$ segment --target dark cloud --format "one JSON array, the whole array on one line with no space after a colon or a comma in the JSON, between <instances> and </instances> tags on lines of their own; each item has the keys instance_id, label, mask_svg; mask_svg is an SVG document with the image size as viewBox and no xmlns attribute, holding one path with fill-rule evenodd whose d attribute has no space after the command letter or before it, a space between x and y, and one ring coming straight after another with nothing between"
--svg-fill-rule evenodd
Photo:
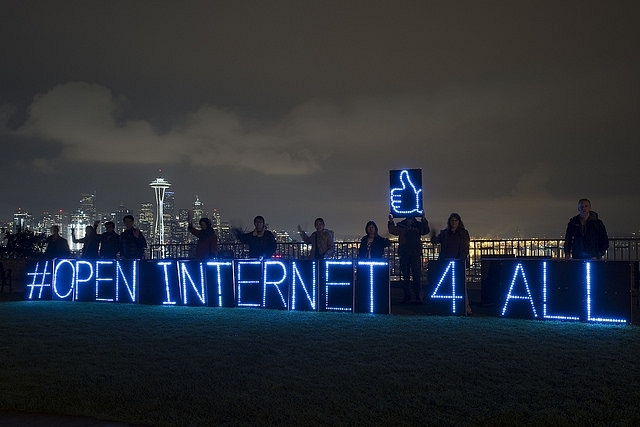
<instances>
[{"instance_id":1,"label":"dark cloud","mask_svg":"<svg viewBox=\"0 0 640 427\"><path fill-rule=\"evenodd\" d=\"M628 233L640 229L637 168L639 145L638 104L636 15L631 1L587 5L582 2L385 2L207 1L179 3L153 2L7 1L0 12L0 64L6 77L0 83L0 138L6 155L0 177L6 197L2 216L8 218L18 205L35 212L56 208L74 209L79 193L95 190L105 209L123 201L134 207L152 198L148 183L161 167L174 185L178 206L190 205L195 195L235 221L249 221L260 210L275 227L292 229L321 215L338 235L359 234L367 219L385 222L388 170L403 167L422 168L428 217L442 225L451 211L460 212L473 235L560 236L580 197L588 197L613 232Z\"/></svg>"}]
</instances>

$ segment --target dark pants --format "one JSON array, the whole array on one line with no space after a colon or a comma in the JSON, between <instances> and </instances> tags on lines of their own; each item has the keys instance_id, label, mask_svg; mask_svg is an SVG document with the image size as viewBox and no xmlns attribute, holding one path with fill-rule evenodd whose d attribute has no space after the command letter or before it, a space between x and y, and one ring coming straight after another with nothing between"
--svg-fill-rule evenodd
<instances>
[{"instance_id":1,"label":"dark pants","mask_svg":"<svg viewBox=\"0 0 640 427\"><path fill-rule=\"evenodd\" d=\"M421 257L418 253L414 255L404 255L400 257L400 269L405 301L409 301L411 298L411 291L412 289L416 300L421 300ZM412 276L414 280L410 280Z\"/></svg>"}]
</instances>

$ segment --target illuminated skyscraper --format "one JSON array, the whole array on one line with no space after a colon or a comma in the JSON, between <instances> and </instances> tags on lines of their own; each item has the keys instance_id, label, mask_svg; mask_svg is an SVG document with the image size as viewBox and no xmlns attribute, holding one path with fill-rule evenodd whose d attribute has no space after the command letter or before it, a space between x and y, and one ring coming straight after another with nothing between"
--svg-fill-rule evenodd
<instances>
[{"instance_id":1,"label":"illuminated skyscraper","mask_svg":"<svg viewBox=\"0 0 640 427\"><path fill-rule=\"evenodd\" d=\"M202 218L204 214L204 205L200 200L198 195L196 195L196 199L193 204L193 217L195 222L198 222L200 218Z\"/></svg>"},{"instance_id":2,"label":"illuminated skyscraper","mask_svg":"<svg viewBox=\"0 0 640 427\"><path fill-rule=\"evenodd\" d=\"M212 217L211 219L213 228L219 233L220 233L221 221L221 216L217 209L213 209Z\"/></svg>"},{"instance_id":3,"label":"illuminated skyscraper","mask_svg":"<svg viewBox=\"0 0 640 427\"><path fill-rule=\"evenodd\" d=\"M30 225L31 214L27 212L22 210L22 208L18 208L14 213L13 220L14 229L16 232L23 231Z\"/></svg>"},{"instance_id":4,"label":"illuminated skyscraper","mask_svg":"<svg viewBox=\"0 0 640 427\"><path fill-rule=\"evenodd\" d=\"M161 245L165 244L164 233L164 198L166 189L172 185L162 177L158 177L149 184L155 191L156 204L157 204L154 239L156 241Z\"/></svg>"},{"instance_id":5,"label":"illuminated skyscraper","mask_svg":"<svg viewBox=\"0 0 640 427\"><path fill-rule=\"evenodd\" d=\"M165 243L176 243L174 234L178 226L175 213L175 195L173 191L167 190L165 194L163 206L163 221L164 227Z\"/></svg>"},{"instance_id":6,"label":"illuminated skyscraper","mask_svg":"<svg viewBox=\"0 0 640 427\"><path fill-rule=\"evenodd\" d=\"M153 204L149 202L145 202L140 204L140 210L138 222L139 229L147 236L149 236L150 241L153 241L154 235L152 234L153 230L154 219L153 214Z\"/></svg>"},{"instance_id":7,"label":"illuminated skyscraper","mask_svg":"<svg viewBox=\"0 0 640 427\"><path fill-rule=\"evenodd\" d=\"M93 194L83 193L81 195L80 205L78 209L79 214L83 215L88 223L92 223L94 220L99 219L95 216L97 215L96 209L95 202L96 197L94 192Z\"/></svg>"},{"instance_id":8,"label":"illuminated skyscraper","mask_svg":"<svg viewBox=\"0 0 640 427\"><path fill-rule=\"evenodd\" d=\"M133 211L132 211L121 203L118 208L116 215L116 223L117 229L122 230L124 229L124 225L123 220L124 216L129 215L133 215Z\"/></svg>"}]
</instances>

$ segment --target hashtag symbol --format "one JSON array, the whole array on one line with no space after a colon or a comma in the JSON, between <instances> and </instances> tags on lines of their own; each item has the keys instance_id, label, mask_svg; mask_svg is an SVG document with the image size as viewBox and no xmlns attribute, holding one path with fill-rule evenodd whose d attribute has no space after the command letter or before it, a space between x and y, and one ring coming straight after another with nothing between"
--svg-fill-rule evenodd
<instances>
[{"instance_id":1,"label":"hashtag symbol","mask_svg":"<svg viewBox=\"0 0 640 427\"><path fill-rule=\"evenodd\" d=\"M43 288L51 288L51 273L49 270L49 261L45 261L41 271L40 268L41 263L39 262L36 263L34 271L27 273L27 276L31 277L31 282L27 286L29 289L29 295L28 299L31 300L33 299L33 295L37 287L39 291L37 299L42 299Z\"/></svg>"}]
</instances>

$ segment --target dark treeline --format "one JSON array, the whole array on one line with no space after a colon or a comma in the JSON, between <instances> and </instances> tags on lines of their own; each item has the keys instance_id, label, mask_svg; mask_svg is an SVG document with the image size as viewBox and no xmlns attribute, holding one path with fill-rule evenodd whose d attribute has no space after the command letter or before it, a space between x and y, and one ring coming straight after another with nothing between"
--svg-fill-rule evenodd
<instances>
[{"instance_id":1,"label":"dark treeline","mask_svg":"<svg viewBox=\"0 0 640 427\"><path fill-rule=\"evenodd\" d=\"M36 258L43 254L46 247L46 235L35 233L29 229L23 230L19 229L16 233L3 229L2 232L2 243L0 246L0 258Z\"/></svg>"}]
</instances>

